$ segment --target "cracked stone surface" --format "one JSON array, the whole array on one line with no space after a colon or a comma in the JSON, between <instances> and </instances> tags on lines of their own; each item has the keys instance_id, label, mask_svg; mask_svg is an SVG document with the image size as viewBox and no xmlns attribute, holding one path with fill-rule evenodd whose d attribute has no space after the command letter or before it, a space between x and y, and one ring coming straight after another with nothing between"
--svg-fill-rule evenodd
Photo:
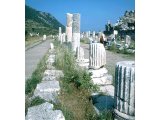
<instances>
[{"instance_id":1,"label":"cracked stone surface","mask_svg":"<svg viewBox=\"0 0 160 120\"><path fill-rule=\"evenodd\" d=\"M65 120L64 116L62 112L63 111L58 110L54 110L53 112L53 106L54 108L53 104L51 104L47 102L40 105L36 106L35 106L28 108L28 110L25 120Z\"/></svg>"},{"instance_id":2,"label":"cracked stone surface","mask_svg":"<svg viewBox=\"0 0 160 120\"><path fill-rule=\"evenodd\" d=\"M45 70L44 75L45 76L56 76L54 77L58 78L62 76L64 76L63 72L61 71L63 70Z\"/></svg>"},{"instance_id":3,"label":"cracked stone surface","mask_svg":"<svg viewBox=\"0 0 160 120\"><path fill-rule=\"evenodd\" d=\"M58 101L58 99L57 98L60 91L59 81L53 80L55 81L44 81L42 82L43 83L37 84L37 86L34 92L34 97L38 97L38 96L43 99L47 101L53 101L55 103L59 102Z\"/></svg>"}]
</instances>

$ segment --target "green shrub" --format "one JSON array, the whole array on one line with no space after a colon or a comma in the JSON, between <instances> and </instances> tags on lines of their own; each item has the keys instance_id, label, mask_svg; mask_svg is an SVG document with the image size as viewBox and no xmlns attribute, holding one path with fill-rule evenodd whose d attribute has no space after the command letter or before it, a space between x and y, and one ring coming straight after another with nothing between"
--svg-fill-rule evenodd
<instances>
[{"instance_id":1,"label":"green shrub","mask_svg":"<svg viewBox=\"0 0 160 120\"><path fill-rule=\"evenodd\" d=\"M45 102L45 100L40 98L41 97L38 97L34 98L31 102L30 107L34 106L39 105Z\"/></svg>"},{"instance_id":2,"label":"green shrub","mask_svg":"<svg viewBox=\"0 0 160 120\"><path fill-rule=\"evenodd\" d=\"M54 104L54 110L61 110L63 112L65 119L66 120L74 120L74 118L73 113L66 108L66 107L59 103L60 104Z\"/></svg>"},{"instance_id":3,"label":"green shrub","mask_svg":"<svg viewBox=\"0 0 160 120\"><path fill-rule=\"evenodd\" d=\"M74 52L66 46L68 45L62 45L60 44L55 41L56 44L55 45L56 51L57 55L56 53L55 67L58 69L63 70L64 75L63 80L64 81L67 83L74 83L74 85L78 88L93 90L96 90L97 88L97 86L96 86L91 83L91 79L90 75L91 76L86 70L81 68L77 65L76 64L76 60L74 54Z\"/></svg>"},{"instance_id":4,"label":"green shrub","mask_svg":"<svg viewBox=\"0 0 160 120\"><path fill-rule=\"evenodd\" d=\"M31 78L27 79L25 85L25 94L27 94L28 96L28 94L32 95L33 92L36 87L37 84L41 82L43 75L44 72L46 68L45 62L47 58L47 56L44 56L40 62L37 66L36 70L33 72Z\"/></svg>"},{"instance_id":5,"label":"green shrub","mask_svg":"<svg viewBox=\"0 0 160 120\"><path fill-rule=\"evenodd\" d=\"M116 52L117 50L116 44L114 43L112 43L111 48L110 46L109 50Z\"/></svg>"}]
</instances>

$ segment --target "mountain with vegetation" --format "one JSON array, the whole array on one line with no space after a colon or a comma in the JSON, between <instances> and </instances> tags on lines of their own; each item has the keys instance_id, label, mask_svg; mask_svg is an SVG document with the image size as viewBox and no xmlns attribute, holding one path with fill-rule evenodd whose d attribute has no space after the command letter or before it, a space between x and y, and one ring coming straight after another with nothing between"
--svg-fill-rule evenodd
<instances>
[{"instance_id":1,"label":"mountain with vegetation","mask_svg":"<svg viewBox=\"0 0 160 120\"><path fill-rule=\"evenodd\" d=\"M65 29L64 25L63 25L53 16L49 13L44 12L40 11L34 9L29 6L25 5L25 34L27 37L30 33L35 34L39 33L39 35L47 34L45 35L53 34L57 34L58 32L59 26L60 28L61 26L63 33Z\"/></svg>"}]
</instances>

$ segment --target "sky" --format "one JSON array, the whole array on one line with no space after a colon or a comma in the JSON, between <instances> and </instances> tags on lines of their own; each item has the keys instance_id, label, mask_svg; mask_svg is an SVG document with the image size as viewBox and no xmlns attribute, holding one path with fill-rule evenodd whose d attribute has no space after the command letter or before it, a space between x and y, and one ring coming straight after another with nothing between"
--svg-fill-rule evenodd
<instances>
[{"instance_id":1,"label":"sky","mask_svg":"<svg viewBox=\"0 0 160 120\"><path fill-rule=\"evenodd\" d=\"M51 14L60 22L65 26L66 26L66 13L80 13L81 17L81 21L80 26L81 32L86 31L96 31L96 32L105 30L105 24L106 24L108 20L112 23L115 23L119 18L119 17L123 16L125 11L128 10L135 10L135 0L26 0L25 3L27 5L37 10L50 13Z\"/></svg>"}]
</instances>

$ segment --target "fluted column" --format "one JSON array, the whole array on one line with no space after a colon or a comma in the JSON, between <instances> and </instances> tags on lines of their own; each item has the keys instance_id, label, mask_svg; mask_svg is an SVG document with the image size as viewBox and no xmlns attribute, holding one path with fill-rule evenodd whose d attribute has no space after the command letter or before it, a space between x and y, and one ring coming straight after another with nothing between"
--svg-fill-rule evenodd
<instances>
[{"instance_id":1,"label":"fluted column","mask_svg":"<svg viewBox=\"0 0 160 120\"><path fill-rule=\"evenodd\" d=\"M72 31L72 47L75 52L76 52L76 48L80 46L80 14L79 13L75 13L74 15L73 13L73 18Z\"/></svg>"},{"instance_id":2,"label":"fluted column","mask_svg":"<svg viewBox=\"0 0 160 120\"><path fill-rule=\"evenodd\" d=\"M72 40L72 28L73 18L73 14L67 13L67 21L66 32L67 38L67 42L71 42Z\"/></svg>"},{"instance_id":3,"label":"fluted column","mask_svg":"<svg viewBox=\"0 0 160 120\"><path fill-rule=\"evenodd\" d=\"M89 68L94 69L98 69L106 64L106 54L104 46L100 43L92 43L91 45L90 43L90 47L89 60Z\"/></svg>"},{"instance_id":4,"label":"fluted column","mask_svg":"<svg viewBox=\"0 0 160 120\"><path fill-rule=\"evenodd\" d=\"M62 30L60 26L59 29L59 36L58 37L59 41L62 41Z\"/></svg>"},{"instance_id":5,"label":"fluted column","mask_svg":"<svg viewBox=\"0 0 160 120\"><path fill-rule=\"evenodd\" d=\"M125 120L134 120L135 112L135 62L133 61L121 61L116 64L115 81L115 94L114 96L115 104L114 108L115 107L114 111L117 118L118 117L123 118Z\"/></svg>"},{"instance_id":6,"label":"fluted column","mask_svg":"<svg viewBox=\"0 0 160 120\"><path fill-rule=\"evenodd\" d=\"M77 61L83 61L84 59L84 51L82 47L77 47L76 53Z\"/></svg>"}]
</instances>

